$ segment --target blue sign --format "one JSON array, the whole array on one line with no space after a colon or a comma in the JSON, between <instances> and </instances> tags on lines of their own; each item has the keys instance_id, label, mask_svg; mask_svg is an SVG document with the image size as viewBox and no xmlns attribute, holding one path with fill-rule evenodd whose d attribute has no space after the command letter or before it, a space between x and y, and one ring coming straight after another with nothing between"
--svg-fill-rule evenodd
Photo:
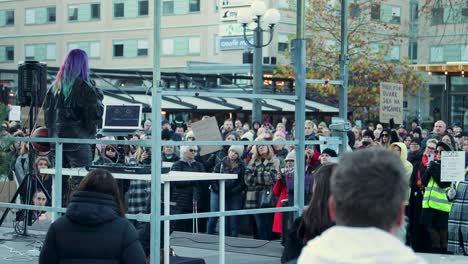
<instances>
[{"instance_id":1,"label":"blue sign","mask_svg":"<svg viewBox=\"0 0 468 264\"><path fill-rule=\"evenodd\" d=\"M219 44L220 50L233 50L244 49L249 47L247 43L245 42L244 37L225 37L220 39L220 43ZM248 41L252 43L253 41L253 36L247 36Z\"/></svg>"}]
</instances>

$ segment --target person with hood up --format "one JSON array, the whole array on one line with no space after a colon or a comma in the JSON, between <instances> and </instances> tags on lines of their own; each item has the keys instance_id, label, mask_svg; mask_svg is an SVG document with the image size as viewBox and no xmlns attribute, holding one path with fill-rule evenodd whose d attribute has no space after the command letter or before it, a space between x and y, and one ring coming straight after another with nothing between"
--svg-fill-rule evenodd
<instances>
[{"instance_id":1,"label":"person with hood up","mask_svg":"<svg viewBox=\"0 0 468 264\"><path fill-rule=\"evenodd\" d=\"M331 177L330 187L331 195L328 201L330 219L337 224L326 230L319 236L308 242L302 251L298 260L298 264L321 263L335 264L358 263L378 263L421 264L426 262L400 241L394 235L403 223L405 204L408 182L401 160L391 151L378 147L352 152L342 154L337 167Z\"/></svg>"},{"instance_id":2,"label":"person with hood up","mask_svg":"<svg viewBox=\"0 0 468 264\"><path fill-rule=\"evenodd\" d=\"M39 257L39 264L62 263L129 263L144 264L146 259L136 231L132 224L126 219L117 184L111 173L106 170L97 169L89 173L81 182L77 190L73 195L64 216L53 222L48 231Z\"/></svg>"}]
</instances>

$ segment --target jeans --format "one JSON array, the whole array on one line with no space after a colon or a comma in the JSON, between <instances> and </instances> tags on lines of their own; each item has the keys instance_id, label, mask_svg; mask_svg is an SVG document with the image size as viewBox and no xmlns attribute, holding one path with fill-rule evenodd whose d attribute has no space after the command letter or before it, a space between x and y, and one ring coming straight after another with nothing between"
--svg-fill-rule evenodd
<instances>
[{"instance_id":1,"label":"jeans","mask_svg":"<svg viewBox=\"0 0 468 264\"><path fill-rule=\"evenodd\" d=\"M230 236L237 237L239 228L239 216L231 216L224 218L226 219L225 226L226 226L225 233L226 236ZM242 198L240 194L235 195L231 196L225 198L225 211L232 210L238 210L242 209ZM219 194L215 192L211 191L210 200L210 206L211 212L219 211ZM218 217L211 217L208 221L208 234L215 234L216 230L216 226L218 221Z\"/></svg>"},{"instance_id":2,"label":"jeans","mask_svg":"<svg viewBox=\"0 0 468 264\"><path fill-rule=\"evenodd\" d=\"M273 215L274 214L268 213L266 214L258 214L254 215L255 220L257 228L258 236L259 239L264 240L270 240L272 235Z\"/></svg>"}]
</instances>

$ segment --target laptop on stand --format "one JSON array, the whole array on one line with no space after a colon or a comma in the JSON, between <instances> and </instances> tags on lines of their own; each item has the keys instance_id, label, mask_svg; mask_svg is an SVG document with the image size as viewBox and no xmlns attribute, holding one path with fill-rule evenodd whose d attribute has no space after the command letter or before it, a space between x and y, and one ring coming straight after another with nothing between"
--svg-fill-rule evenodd
<instances>
[{"instance_id":1,"label":"laptop on stand","mask_svg":"<svg viewBox=\"0 0 468 264\"><path fill-rule=\"evenodd\" d=\"M141 125L142 117L142 104L108 104L104 106L104 110L102 128L98 132L98 137L111 136L126 136L135 134L142 129Z\"/></svg>"}]
</instances>

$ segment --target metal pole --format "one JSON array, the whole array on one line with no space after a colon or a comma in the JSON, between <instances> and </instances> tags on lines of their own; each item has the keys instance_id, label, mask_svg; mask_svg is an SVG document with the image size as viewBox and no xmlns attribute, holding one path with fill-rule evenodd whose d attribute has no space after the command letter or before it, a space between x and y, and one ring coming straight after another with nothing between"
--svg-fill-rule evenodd
<instances>
[{"instance_id":1,"label":"metal pole","mask_svg":"<svg viewBox=\"0 0 468 264\"><path fill-rule=\"evenodd\" d=\"M257 16L257 22L256 20L257 25L254 31L254 43L253 66L253 94L260 94L262 89L263 81L262 56L263 35L260 23L260 16ZM262 122L262 111L261 104L259 99L252 99L252 123L256 121Z\"/></svg>"},{"instance_id":2,"label":"metal pole","mask_svg":"<svg viewBox=\"0 0 468 264\"><path fill-rule=\"evenodd\" d=\"M348 89L348 83L349 71L348 67L349 63L348 46L348 18L349 14L348 5L348 0L342 0L341 13L341 44L340 67L340 78L343 83L341 88L339 92L339 113L341 118L347 123L348 116L347 118L348 107L348 95L347 97ZM348 143L347 133L343 132L341 135L342 144L340 146L340 155L346 151Z\"/></svg>"},{"instance_id":3,"label":"metal pole","mask_svg":"<svg viewBox=\"0 0 468 264\"><path fill-rule=\"evenodd\" d=\"M53 207L56 207L61 208L62 206L62 184L63 180L62 176L63 158L63 144L61 143L56 143L55 156L56 154L55 163L56 173L55 173L53 189L53 199L52 203ZM53 212L53 221L57 220L60 217L61 213L57 212ZM55 143L51 143L49 144L53 144Z\"/></svg>"},{"instance_id":4,"label":"metal pole","mask_svg":"<svg viewBox=\"0 0 468 264\"><path fill-rule=\"evenodd\" d=\"M219 262L220 264L224 264L225 262L225 216L220 216L219 221ZM225 181L223 180L219 180L219 191L220 189L219 196L219 205L220 212L225 212Z\"/></svg>"},{"instance_id":5,"label":"metal pole","mask_svg":"<svg viewBox=\"0 0 468 264\"><path fill-rule=\"evenodd\" d=\"M161 212L161 169L162 165L161 160L161 131L160 126L161 122L162 88L160 85L161 73L160 63L161 31L161 0L155 0L153 10L154 14L153 21L153 78L152 101L152 110L151 117L153 121L151 131L152 129L152 137L151 141L152 151L151 174L151 198L150 237L150 263L155 264L160 263L160 250L161 246L160 235L160 228L161 224L160 220ZM169 240L164 242L169 244Z\"/></svg>"},{"instance_id":6,"label":"metal pole","mask_svg":"<svg viewBox=\"0 0 468 264\"><path fill-rule=\"evenodd\" d=\"M305 61L306 46L304 30L305 12L305 0L297 0L297 26L296 39L292 40L292 48L293 62L292 62L295 72L295 91L297 98L295 106L295 119L296 125L295 134L295 138L298 139L298 143L295 147L296 151L295 161L296 160L294 183L294 206L298 208L295 214L295 218L302 214L304 206L304 195L305 191L304 186L304 179L305 161L304 159L305 147L304 143L305 137L304 129L305 125L305 94L306 84L305 80L306 76L306 59Z\"/></svg>"}]
</instances>

